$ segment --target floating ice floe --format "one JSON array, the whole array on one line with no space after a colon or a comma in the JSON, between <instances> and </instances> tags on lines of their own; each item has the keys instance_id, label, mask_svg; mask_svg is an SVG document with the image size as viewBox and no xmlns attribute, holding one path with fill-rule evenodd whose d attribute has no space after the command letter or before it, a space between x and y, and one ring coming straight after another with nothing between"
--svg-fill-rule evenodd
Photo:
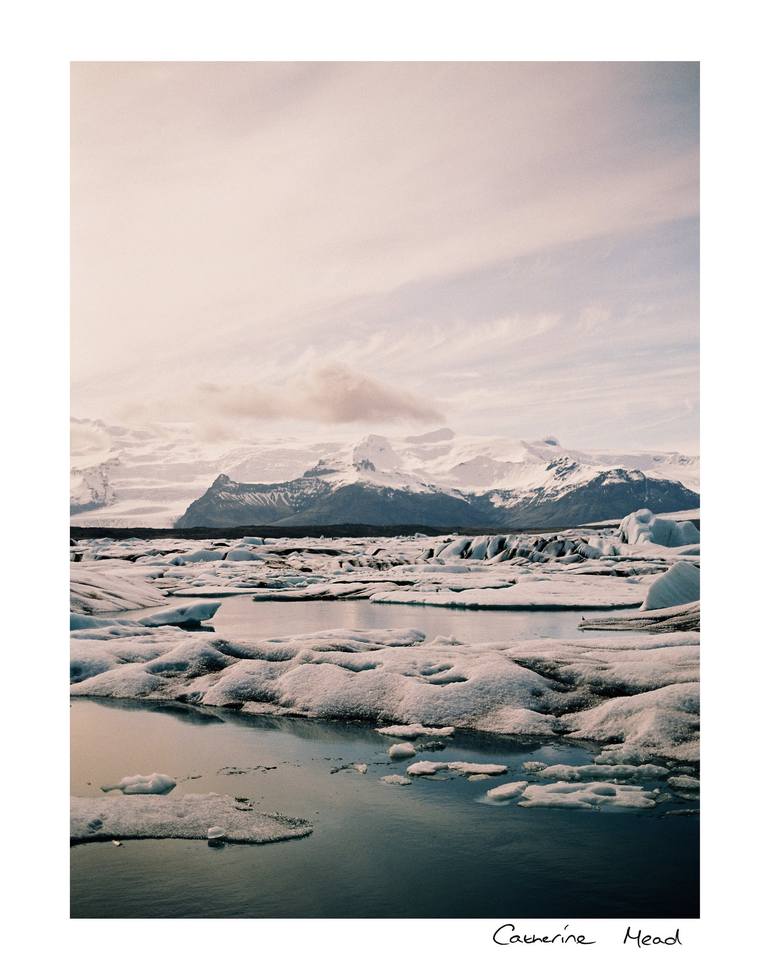
<instances>
[{"instance_id":1,"label":"floating ice floe","mask_svg":"<svg viewBox=\"0 0 770 980\"><path fill-rule=\"evenodd\" d=\"M404 742L391 745L388 751L389 759L396 760L404 759L412 757L416 754L416 750L413 744L408 742Z\"/></svg>"},{"instance_id":2,"label":"floating ice floe","mask_svg":"<svg viewBox=\"0 0 770 980\"><path fill-rule=\"evenodd\" d=\"M522 769L526 772L532 773L541 771L547 767L547 763L537 760L527 760L522 765Z\"/></svg>"},{"instance_id":3,"label":"floating ice floe","mask_svg":"<svg viewBox=\"0 0 770 980\"><path fill-rule=\"evenodd\" d=\"M524 789L518 802L519 807L540 807L586 809L612 808L631 809L647 809L655 806L658 794L653 790L647 790L637 786L618 785L604 782L592 782L585 784L566 782L558 782L542 785L530 784Z\"/></svg>"},{"instance_id":4,"label":"floating ice floe","mask_svg":"<svg viewBox=\"0 0 770 980\"><path fill-rule=\"evenodd\" d=\"M496 802L507 801L520 796L529 783L526 781L516 781L499 785L487 791L486 796L489 799Z\"/></svg>"},{"instance_id":5,"label":"floating ice floe","mask_svg":"<svg viewBox=\"0 0 770 980\"><path fill-rule=\"evenodd\" d=\"M465 775L486 775L491 776L502 775L507 772L507 765L461 762L437 762L429 760L424 760L411 764L407 769L407 774L415 776L430 776L442 771L449 771L458 772Z\"/></svg>"},{"instance_id":6,"label":"floating ice floe","mask_svg":"<svg viewBox=\"0 0 770 980\"><path fill-rule=\"evenodd\" d=\"M214 601L212 602L202 602L171 607L139 619L138 623L143 626L180 625L187 625L211 620L221 606L221 602Z\"/></svg>"},{"instance_id":7,"label":"floating ice floe","mask_svg":"<svg viewBox=\"0 0 770 980\"><path fill-rule=\"evenodd\" d=\"M654 779L660 779L666 777L669 772L666 768L652 764L634 765L614 765L610 764L602 765L593 764L575 765L557 764L538 769L537 774L538 778L572 782L600 780L604 781Z\"/></svg>"},{"instance_id":8,"label":"floating ice floe","mask_svg":"<svg viewBox=\"0 0 770 980\"><path fill-rule=\"evenodd\" d=\"M700 571L698 566L688 561L680 561L652 583L642 606L642 610L656 610L680 606L697 601L700 597Z\"/></svg>"},{"instance_id":9,"label":"floating ice floe","mask_svg":"<svg viewBox=\"0 0 770 980\"><path fill-rule=\"evenodd\" d=\"M672 788L676 790L682 790L691 793L699 793L700 787L700 780L694 777L687 775L672 775L667 781Z\"/></svg>"},{"instance_id":10,"label":"floating ice floe","mask_svg":"<svg viewBox=\"0 0 770 980\"><path fill-rule=\"evenodd\" d=\"M101 786L103 792L109 792L113 790L119 790L125 795L148 794L165 794L169 792L177 785L176 780L165 774L153 773L146 776L141 775L125 776L116 784Z\"/></svg>"},{"instance_id":11,"label":"floating ice floe","mask_svg":"<svg viewBox=\"0 0 770 980\"><path fill-rule=\"evenodd\" d=\"M301 819L256 811L250 801L240 801L226 795L210 794L190 794L180 797L126 797L120 796L93 798L71 797L70 839L73 844L117 839L170 838L207 840L210 828L224 829L227 841L249 843L265 843L307 836L312 830L311 823Z\"/></svg>"},{"instance_id":12,"label":"floating ice floe","mask_svg":"<svg viewBox=\"0 0 770 980\"><path fill-rule=\"evenodd\" d=\"M380 781L387 784L403 786L410 785L413 781L399 774L391 774L380 778Z\"/></svg>"},{"instance_id":13,"label":"floating ice floe","mask_svg":"<svg viewBox=\"0 0 770 980\"><path fill-rule=\"evenodd\" d=\"M399 725L397 724L375 729L380 734L392 737L412 738L424 735L428 736L443 737L448 737L454 734L455 729L451 726L439 727L430 727L419 724L415 724Z\"/></svg>"}]
</instances>

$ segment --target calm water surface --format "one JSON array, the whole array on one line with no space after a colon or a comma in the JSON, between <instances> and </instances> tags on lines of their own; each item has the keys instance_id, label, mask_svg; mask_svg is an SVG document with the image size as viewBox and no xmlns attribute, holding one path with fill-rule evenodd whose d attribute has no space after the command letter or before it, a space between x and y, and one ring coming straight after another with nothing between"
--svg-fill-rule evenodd
<instances>
[{"instance_id":1,"label":"calm water surface","mask_svg":"<svg viewBox=\"0 0 770 980\"><path fill-rule=\"evenodd\" d=\"M276 637L338 628L356 629L415 628L425 633L428 641L439 635L450 636L468 642L479 642L539 638L565 638L591 635L577 630L583 614L575 611L547 611L539 612L448 609L437 607L371 603L365 600L339 601L253 601L249 595L221 599L222 605L208 625L218 633L231 638ZM155 610L144 609L118 614L121 618L142 618ZM196 601L188 598L174 602L182 605ZM597 616L601 613L589 613L588 616Z\"/></svg>"}]
</instances>

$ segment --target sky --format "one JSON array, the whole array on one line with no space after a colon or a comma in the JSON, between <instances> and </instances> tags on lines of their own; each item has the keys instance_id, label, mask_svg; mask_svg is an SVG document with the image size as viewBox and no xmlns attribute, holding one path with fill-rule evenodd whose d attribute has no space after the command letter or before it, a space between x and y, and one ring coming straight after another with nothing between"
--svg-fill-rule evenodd
<instances>
[{"instance_id":1,"label":"sky","mask_svg":"<svg viewBox=\"0 0 770 980\"><path fill-rule=\"evenodd\" d=\"M402 434L448 425L463 434L533 438L549 434L578 449L698 451L699 82L695 63L75 63L71 74L71 413L123 424L189 422L205 444L266 434L342 440L365 433Z\"/></svg>"}]
</instances>

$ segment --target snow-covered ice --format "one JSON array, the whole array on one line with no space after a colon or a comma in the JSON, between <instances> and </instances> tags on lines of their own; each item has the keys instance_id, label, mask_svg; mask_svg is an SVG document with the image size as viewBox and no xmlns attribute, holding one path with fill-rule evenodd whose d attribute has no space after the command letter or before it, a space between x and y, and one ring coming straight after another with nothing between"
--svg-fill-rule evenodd
<instances>
[{"instance_id":1,"label":"snow-covered ice","mask_svg":"<svg viewBox=\"0 0 770 980\"><path fill-rule=\"evenodd\" d=\"M70 570L70 605L73 612L84 614L104 613L160 605L165 602L165 595L149 583L135 575L130 576L125 568L119 573L112 568L86 569L74 563ZM126 562L119 562L124 567ZM109 564L105 562L99 565Z\"/></svg>"},{"instance_id":2,"label":"snow-covered ice","mask_svg":"<svg viewBox=\"0 0 770 980\"><path fill-rule=\"evenodd\" d=\"M531 783L523 790L518 805L524 807L572 808L579 809L646 809L654 807L657 801L657 793L637 786L620 785L604 782L574 783L569 782L557 782L542 785Z\"/></svg>"},{"instance_id":3,"label":"snow-covered ice","mask_svg":"<svg viewBox=\"0 0 770 980\"><path fill-rule=\"evenodd\" d=\"M104 793L119 789L124 795L147 794L165 794L171 791L177 784L174 778L165 774L153 773L146 776L140 775L126 776L114 784L101 786Z\"/></svg>"},{"instance_id":4,"label":"snow-covered ice","mask_svg":"<svg viewBox=\"0 0 770 980\"><path fill-rule=\"evenodd\" d=\"M451 762L437 762L429 760L424 760L411 764L407 769L407 774L415 776L430 776L442 771L458 772L465 775L486 775L491 776L502 775L507 772L507 766L499 764L463 762L459 761Z\"/></svg>"},{"instance_id":5,"label":"snow-covered ice","mask_svg":"<svg viewBox=\"0 0 770 980\"><path fill-rule=\"evenodd\" d=\"M416 750L413 744L408 742L402 742L391 745L388 751L389 758L393 760L400 760L412 757L416 754Z\"/></svg>"},{"instance_id":6,"label":"snow-covered ice","mask_svg":"<svg viewBox=\"0 0 770 980\"><path fill-rule=\"evenodd\" d=\"M381 777L380 781L387 784L402 786L411 785L412 781L406 777L396 773Z\"/></svg>"},{"instance_id":7,"label":"snow-covered ice","mask_svg":"<svg viewBox=\"0 0 770 980\"><path fill-rule=\"evenodd\" d=\"M648 543L671 547L696 544L700 542L700 532L691 521L679 522L655 515L648 509L641 509L625 517L619 525L620 541L633 545Z\"/></svg>"},{"instance_id":8,"label":"snow-covered ice","mask_svg":"<svg viewBox=\"0 0 770 980\"><path fill-rule=\"evenodd\" d=\"M463 728L505 734L553 737L563 735L605 743L617 762L653 761L656 757L689 759L697 756L698 700L698 646L696 633L643 636L621 634L574 640L527 640L487 643L425 643L425 635L415 630L335 630L263 641L236 641L209 634L190 635L174 627L147 628L137 624L96 641L80 638L96 631L75 631L72 635L72 695L173 700L206 706L238 708L252 714L281 712L313 717L367 720L390 737L418 737L414 733L438 735L435 729Z\"/></svg>"},{"instance_id":9,"label":"snow-covered ice","mask_svg":"<svg viewBox=\"0 0 770 980\"><path fill-rule=\"evenodd\" d=\"M695 602L700 599L700 574L699 567L689 562L680 561L652 583L642 606L642 610L660 610Z\"/></svg>"},{"instance_id":10,"label":"snow-covered ice","mask_svg":"<svg viewBox=\"0 0 770 980\"><path fill-rule=\"evenodd\" d=\"M440 727L430 727L419 724L412 724L408 725L392 725L375 729L378 733L391 737L410 738L418 737L422 735L440 737L447 737L454 734L454 729L452 726Z\"/></svg>"},{"instance_id":11,"label":"snow-covered ice","mask_svg":"<svg viewBox=\"0 0 770 980\"><path fill-rule=\"evenodd\" d=\"M84 843L117 839L168 838L207 840L210 827L222 827L226 832L226 841L246 843L265 843L307 836L312 830L311 824L305 820L274 814L265 814L254 809L253 803L214 793L190 794L180 797L141 796L72 797L70 803L70 838L72 843Z\"/></svg>"},{"instance_id":12,"label":"snow-covered ice","mask_svg":"<svg viewBox=\"0 0 770 980\"><path fill-rule=\"evenodd\" d=\"M529 783L526 781L515 781L496 786L487 791L486 796L489 799L497 802L510 800L520 796Z\"/></svg>"}]
</instances>

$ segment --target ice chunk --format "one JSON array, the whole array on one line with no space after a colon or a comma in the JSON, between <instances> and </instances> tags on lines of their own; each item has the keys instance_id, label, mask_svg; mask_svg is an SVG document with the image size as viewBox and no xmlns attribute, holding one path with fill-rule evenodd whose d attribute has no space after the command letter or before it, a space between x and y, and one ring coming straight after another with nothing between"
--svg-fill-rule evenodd
<instances>
[{"instance_id":1,"label":"ice chunk","mask_svg":"<svg viewBox=\"0 0 770 980\"><path fill-rule=\"evenodd\" d=\"M142 618L137 621L144 626L181 625L199 623L211 619L221 606L221 602L212 601L210 602L202 602L172 607Z\"/></svg>"},{"instance_id":2,"label":"ice chunk","mask_svg":"<svg viewBox=\"0 0 770 980\"><path fill-rule=\"evenodd\" d=\"M225 556L227 561L264 561L263 557L255 552L247 548L235 548L228 551Z\"/></svg>"},{"instance_id":3,"label":"ice chunk","mask_svg":"<svg viewBox=\"0 0 770 980\"><path fill-rule=\"evenodd\" d=\"M523 763L522 769L527 772L539 772L547 768L547 764L537 760L530 760Z\"/></svg>"},{"instance_id":4,"label":"ice chunk","mask_svg":"<svg viewBox=\"0 0 770 980\"><path fill-rule=\"evenodd\" d=\"M673 775L668 780L668 784L675 789L695 793L699 792L700 782L697 778L686 775Z\"/></svg>"},{"instance_id":5,"label":"ice chunk","mask_svg":"<svg viewBox=\"0 0 770 980\"><path fill-rule=\"evenodd\" d=\"M105 785L101 787L104 792L108 792L112 790L120 790L124 795L145 794L167 794L176 786L176 780L165 774L153 773L147 776L140 775L128 776L123 777L118 783L111 785Z\"/></svg>"},{"instance_id":6,"label":"ice chunk","mask_svg":"<svg viewBox=\"0 0 770 980\"><path fill-rule=\"evenodd\" d=\"M660 779L668 775L669 770L653 764L632 765L612 764L603 765L591 764L575 766L563 764L557 764L540 769L537 774L541 778L573 782L577 781L610 780L638 780L647 778Z\"/></svg>"},{"instance_id":7,"label":"ice chunk","mask_svg":"<svg viewBox=\"0 0 770 980\"><path fill-rule=\"evenodd\" d=\"M478 775L482 774L491 776L504 775L507 771L507 766L499 764L490 764L459 762L451 762L447 764L447 768L452 771L456 771L466 775Z\"/></svg>"},{"instance_id":8,"label":"ice chunk","mask_svg":"<svg viewBox=\"0 0 770 980\"><path fill-rule=\"evenodd\" d=\"M497 801L503 801L512 799L519 796L528 785L527 781L517 781L499 785L487 791L486 795L490 800Z\"/></svg>"},{"instance_id":9,"label":"ice chunk","mask_svg":"<svg viewBox=\"0 0 770 980\"><path fill-rule=\"evenodd\" d=\"M225 556L225 552L220 550L212 549L198 549L180 555L176 555L170 562L174 565L182 565L196 563L216 561L221 561Z\"/></svg>"},{"instance_id":10,"label":"ice chunk","mask_svg":"<svg viewBox=\"0 0 770 980\"><path fill-rule=\"evenodd\" d=\"M430 776L448 768L448 764L443 762L437 762L428 760L424 760L411 764L406 770L408 775L417 776Z\"/></svg>"},{"instance_id":11,"label":"ice chunk","mask_svg":"<svg viewBox=\"0 0 770 980\"><path fill-rule=\"evenodd\" d=\"M568 782L557 782L543 785L529 784L521 795L518 805L522 807L539 807L583 809L616 808L648 809L656 805L657 795L654 791L646 790L638 786L626 786L603 782L594 782L583 784Z\"/></svg>"},{"instance_id":12,"label":"ice chunk","mask_svg":"<svg viewBox=\"0 0 770 980\"><path fill-rule=\"evenodd\" d=\"M648 509L641 509L626 516L620 523L619 534L621 541L632 545L650 543L668 547L677 547L700 543L700 533L693 523L689 521L679 522L656 516Z\"/></svg>"},{"instance_id":13,"label":"ice chunk","mask_svg":"<svg viewBox=\"0 0 770 980\"><path fill-rule=\"evenodd\" d=\"M411 780L399 774L391 774L380 778L380 781L387 784L397 785L402 786L411 785Z\"/></svg>"},{"instance_id":14,"label":"ice chunk","mask_svg":"<svg viewBox=\"0 0 770 980\"><path fill-rule=\"evenodd\" d=\"M210 828L220 828L226 831L227 841L263 843L307 836L312 830L311 824L304 820L256 811L250 801L237 800L229 796L210 794L190 794L180 797L139 796L127 797L71 798L70 840L73 844L116 839L170 838L207 840Z\"/></svg>"},{"instance_id":15,"label":"ice chunk","mask_svg":"<svg viewBox=\"0 0 770 980\"><path fill-rule=\"evenodd\" d=\"M578 625L579 630L606 631L618 631L625 630L656 633L693 631L700 631L700 602L695 602L677 606L669 607L658 610L647 610L643 612L622 613L612 616L588 619L583 619Z\"/></svg>"},{"instance_id":16,"label":"ice chunk","mask_svg":"<svg viewBox=\"0 0 770 980\"><path fill-rule=\"evenodd\" d=\"M394 737L412 738L424 735L442 737L447 737L453 735L455 730L453 726L437 727L430 727L418 724L407 724L405 725L393 725L382 728L377 728L376 731L383 735Z\"/></svg>"},{"instance_id":17,"label":"ice chunk","mask_svg":"<svg viewBox=\"0 0 770 980\"><path fill-rule=\"evenodd\" d=\"M162 604L166 598L162 592L142 579L135 576L131 578L124 574L115 574L114 564L125 566L126 562L89 562L87 567L83 567L80 563L71 565L70 574L70 607L72 612L86 614L112 612L158 605Z\"/></svg>"},{"instance_id":18,"label":"ice chunk","mask_svg":"<svg viewBox=\"0 0 770 980\"><path fill-rule=\"evenodd\" d=\"M388 751L389 757L393 760L398 760L413 757L416 753L414 745L408 742L402 742L391 745Z\"/></svg>"},{"instance_id":19,"label":"ice chunk","mask_svg":"<svg viewBox=\"0 0 770 980\"><path fill-rule=\"evenodd\" d=\"M439 772L448 770L461 773L465 775L487 775L491 776L502 775L507 772L507 766L498 764L471 763L458 761L452 762L436 762L428 760L423 760L410 765L407 769L408 775L427 776L434 775Z\"/></svg>"},{"instance_id":20,"label":"ice chunk","mask_svg":"<svg viewBox=\"0 0 770 980\"><path fill-rule=\"evenodd\" d=\"M629 763L646 762L659 756L685 761L696 760L698 755L699 705L699 685L695 682L670 684L659 689L624 697L615 697L593 708L573 714L564 719L574 737L598 742L613 743L599 755L599 763Z\"/></svg>"},{"instance_id":21,"label":"ice chunk","mask_svg":"<svg viewBox=\"0 0 770 980\"><path fill-rule=\"evenodd\" d=\"M700 599L700 575L698 566L688 561L680 561L652 583L642 606L642 610L654 610L672 607L676 607L695 602Z\"/></svg>"}]
</instances>

